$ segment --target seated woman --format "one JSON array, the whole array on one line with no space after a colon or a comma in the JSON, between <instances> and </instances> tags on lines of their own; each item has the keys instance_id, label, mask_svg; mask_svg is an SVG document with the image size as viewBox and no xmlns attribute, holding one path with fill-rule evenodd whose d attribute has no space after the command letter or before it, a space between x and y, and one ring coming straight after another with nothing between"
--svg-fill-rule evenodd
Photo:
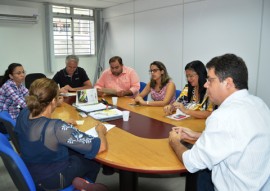
<instances>
[{"instance_id":1,"label":"seated woman","mask_svg":"<svg viewBox=\"0 0 270 191\"><path fill-rule=\"evenodd\" d=\"M10 64L7 70L6 70L2 80L0 83L0 111L7 111L16 122L17 117L19 113L22 108L26 107L25 96L28 95L28 90L22 83L24 82L25 78L25 73L24 69L22 65L18 63L14 63Z\"/></svg>"},{"instance_id":2,"label":"seated woman","mask_svg":"<svg viewBox=\"0 0 270 191\"><path fill-rule=\"evenodd\" d=\"M22 110L17 119L15 130L17 134L22 158L26 164L34 180L37 190L50 190L61 189L71 185L74 178L77 177L86 177L94 182L100 169L100 165L96 162L92 160L98 153L107 150L107 141L105 136L106 132L106 129L101 123L95 127L99 137L93 137L79 131L79 130L59 119L51 119L51 114L56 108L59 91L57 84L52 79L43 78L34 81L31 85L29 90L29 94L26 98L27 107Z\"/></svg>"},{"instance_id":3,"label":"seated woman","mask_svg":"<svg viewBox=\"0 0 270 191\"><path fill-rule=\"evenodd\" d=\"M206 118L210 115L213 110L213 106L212 105L209 101L204 85L206 81L207 76L207 72L204 64L200 61L192 61L186 65L185 70L186 76L188 83L184 88L181 93L179 97L177 99L172 105L168 105L164 107L164 111L167 115L171 114L177 109L179 109L184 113L191 116L198 118Z\"/></svg>"},{"instance_id":4,"label":"seated woman","mask_svg":"<svg viewBox=\"0 0 270 191\"><path fill-rule=\"evenodd\" d=\"M135 98L135 102L141 104L139 105L158 106L164 106L167 104L172 104L175 100L176 99L175 94L175 85L171 80L171 79L168 74L167 70L164 64L158 61L154 61L154 62L150 64L150 69L149 71L151 75L151 79L150 81L139 95ZM144 101L143 98L144 97L149 94L150 93L151 93L151 97L153 101Z\"/></svg>"}]
</instances>

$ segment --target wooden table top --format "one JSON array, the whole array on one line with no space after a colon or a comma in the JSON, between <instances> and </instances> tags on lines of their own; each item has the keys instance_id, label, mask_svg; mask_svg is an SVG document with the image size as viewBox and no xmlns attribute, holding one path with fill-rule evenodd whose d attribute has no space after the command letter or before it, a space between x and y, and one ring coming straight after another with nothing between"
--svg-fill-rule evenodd
<instances>
[{"instance_id":1,"label":"wooden table top","mask_svg":"<svg viewBox=\"0 0 270 191\"><path fill-rule=\"evenodd\" d=\"M96 156L96 160L107 165L121 170L125 170L133 172L160 174L165 174L187 172L184 166L178 159L168 143L168 136L164 138L146 138L142 136L134 135L133 133L127 132L130 130L123 128L114 128L109 131L106 136L108 141L108 150ZM204 120L191 118L178 121L173 120L166 117L163 111L163 107L135 106L128 105L134 101L128 97L118 98L118 102L117 106L122 108L163 122L165 125L163 128L170 128L165 130L169 132L171 127L166 125L169 124L172 126L185 126L197 131L202 131L204 128ZM59 118L63 120L69 119L80 120L84 120L84 124L76 127L82 131L85 131L93 127L97 124L97 121L90 117L82 118L78 113L75 108L64 102L61 107L56 108L56 109L52 116L54 118ZM104 98L111 104L111 98L109 97ZM123 127L127 122L123 122ZM140 125L140 121L138 121L138 126ZM131 112L131 119L133 114ZM147 133L151 134L151 131Z\"/></svg>"}]
</instances>

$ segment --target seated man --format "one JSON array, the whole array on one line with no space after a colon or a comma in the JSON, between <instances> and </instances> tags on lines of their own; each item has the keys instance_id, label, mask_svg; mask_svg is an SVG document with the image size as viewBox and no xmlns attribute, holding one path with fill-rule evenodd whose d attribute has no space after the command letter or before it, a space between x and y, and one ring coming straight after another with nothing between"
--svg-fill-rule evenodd
<instances>
[{"instance_id":1,"label":"seated man","mask_svg":"<svg viewBox=\"0 0 270 191\"><path fill-rule=\"evenodd\" d=\"M210 101L219 107L207 118L205 130L201 133L195 132L182 127L173 127L169 137L169 143L181 161L189 172L194 173L204 169L208 169L212 171L212 180L214 190L255 190L266 191L270 190L270 165L269 161L270 153L270 111L266 104L259 98L248 93L248 70L243 60L238 56L231 54L227 54L213 58L206 66L208 71L207 81L204 86L207 90ZM179 141L183 139L188 140L197 140L192 149L189 150ZM202 181L197 183L200 190L208 182Z\"/></svg>"},{"instance_id":2,"label":"seated man","mask_svg":"<svg viewBox=\"0 0 270 191\"><path fill-rule=\"evenodd\" d=\"M116 95L120 97L125 96L136 96L139 91L140 87L139 77L138 76L134 69L131 68L123 65L122 60L122 58L118 56L114 56L109 60L110 68L111 69L106 69L102 74L95 85L95 89L96 87L99 95L105 94Z\"/></svg>"},{"instance_id":3,"label":"seated man","mask_svg":"<svg viewBox=\"0 0 270 191\"><path fill-rule=\"evenodd\" d=\"M54 75L53 79L60 87L60 93L64 93L85 89L92 88L92 86L91 82L84 69L80 67L78 67L79 59L76 55L70 55L66 57L66 67L63 69L59 71Z\"/></svg>"}]
</instances>

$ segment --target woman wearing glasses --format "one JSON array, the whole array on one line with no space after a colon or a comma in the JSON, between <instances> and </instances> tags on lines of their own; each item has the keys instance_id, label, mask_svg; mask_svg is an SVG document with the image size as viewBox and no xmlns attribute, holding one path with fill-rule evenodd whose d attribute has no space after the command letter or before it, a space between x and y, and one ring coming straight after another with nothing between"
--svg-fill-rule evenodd
<instances>
[{"instance_id":1,"label":"woman wearing glasses","mask_svg":"<svg viewBox=\"0 0 270 191\"><path fill-rule=\"evenodd\" d=\"M164 106L168 104L172 104L175 100L176 99L175 94L175 85L172 81L168 74L167 70L165 66L162 62L156 61L154 61L154 62L150 64L150 68L149 72L151 75L151 79L150 81L139 95L135 98L135 102L141 104L139 105L158 106ZM144 101L143 98L144 97L149 94L150 93L151 93L151 97L153 101Z\"/></svg>"},{"instance_id":2,"label":"woman wearing glasses","mask_svg":"<svg viewBox=\"0 0 270 191\"><path fill-rule=\"evenodd\" d=\"M212 105L209 101L204 85L207 79L207 72L204 64L200 61L196 60L191 62L187 64L185 68L185 72L188 83L184 88L181 93L180 95L174 103L166 106L164 108L164 112L168 115L172 114L176 109L180 109L181 111L187 115L189 115L198 118L207 118L211 113L213 109Z\"/></svg>"},{"instance_id":3,"label":"woman wearing glasses","mask_svg":"<svg viewBox=\"0 0 270 191\"><path fill-rule=\"evenodd\" d=\"M10 64L7 70L6 70L2 80L0 83L0 111L8 111L8 112L15 121L17 117L18 116L21 109L25 107L26 107L25 96L28 95L28 90L22 83L24 82L25 78L25 73L24 69L22 65L18 63L14 63Z\"/></svg>"}]
</instances>

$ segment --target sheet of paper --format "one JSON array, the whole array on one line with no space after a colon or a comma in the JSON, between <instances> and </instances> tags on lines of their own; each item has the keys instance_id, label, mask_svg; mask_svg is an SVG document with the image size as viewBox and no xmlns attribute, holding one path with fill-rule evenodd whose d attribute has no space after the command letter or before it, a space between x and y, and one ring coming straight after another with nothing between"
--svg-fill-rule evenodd
<instances>
[{"instance_id":1,"label":"sheet of paper","mask_svg":"<svg viewBox=\"0 0 270 191\"><path fill-rule=\"evenodd\" d=\"M84 120L76 120L77 125L83 125L84 124Z\"/></svg>"},{"instance_id":2,"label":"sheet of paper","mask_svg":"<svg viewBox=\"0 0 270 191\"><path fill-rule=\"evenodd\" d=\"M85 132L85 133L94 137L98 137L98 135L95 129L95 127L94 127L90 129ZM106 127L107 131L108 131L114 127L116 126L112 124L102 124Z\"/></svg>"}]
</instances>

